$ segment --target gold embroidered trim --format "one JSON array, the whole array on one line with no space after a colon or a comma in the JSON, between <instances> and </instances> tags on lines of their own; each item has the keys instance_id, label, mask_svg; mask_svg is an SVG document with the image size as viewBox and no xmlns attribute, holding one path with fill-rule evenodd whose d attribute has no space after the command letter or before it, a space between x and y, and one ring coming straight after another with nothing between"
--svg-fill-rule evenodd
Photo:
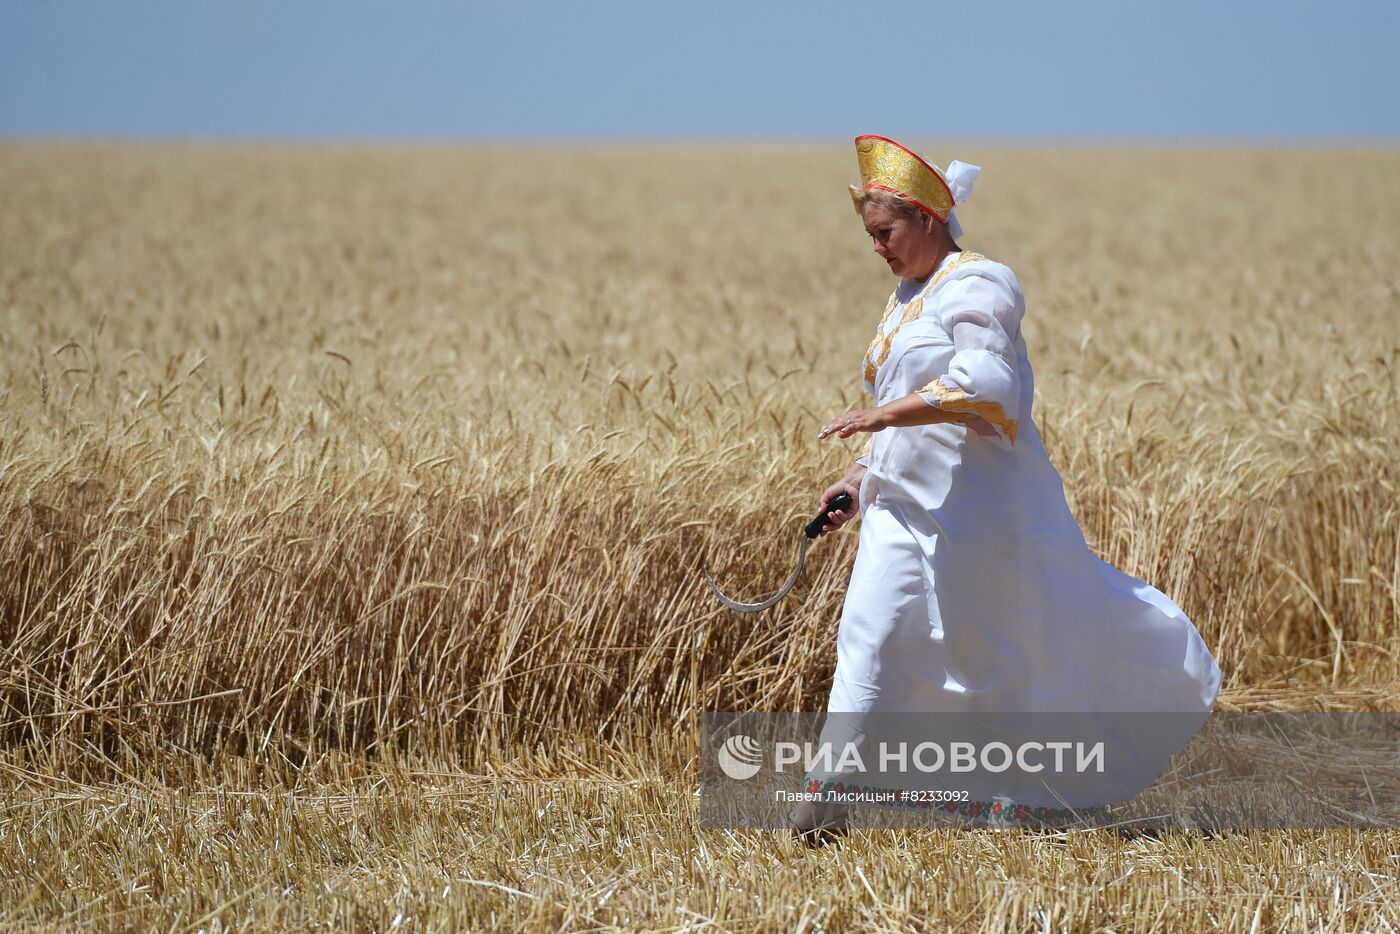
<instances>
[{"instance_id":1,"label":"gold embroidered trim","mask_svg":"<svg viewBox=\"0 0 1400 934\"><path fill-rule=\"evenodd\" d=\"M865 190L878 189L894 192L908 197L929 213L944 222L954 206L952 193L943 173L900 143L881 136L868 134L856 138L855 143L862 185ZM856 200L856 211L860 211L860 202Z\"/></svg>"},{"instance_id":2,"label":"gold embroidered trim","mask_svg":"<svg viewBox=\"0 0 1400 934\"><path fill-rule=\"evenodd\" d=\"M1007 419L1001 404L993 401L970 401L963 390L950 388L936 378L916 392L934 394L940 408L953 412L968 412L978 415L1003 431L1009 440L1014 446L1017 426L1016 420Z\"/></svg>"},{"instance_id":3,"label":"gold embroidered trim","mask_svg":"<svg viewBox=\"0 0 1400 934\"><path fill-rule=\"evenodd\" d=\"M964 250L958 257L937 272L905 309L898 324L886 334L881 334L896 304L897 289L892 295L878 326L875 338L871 341L864 360L864 379L873 386L879 368L887 359L895 336L903 326L921 316L924 297L951 272L967 262L986 259L983 255Z\"/></svg>"},{"instance_id":4,"label":"gold embroidered trim","mask_svg":"<svg viewBox=\"0 0 1400 934\"><path fill-rule=\"evenodd\" d=\"M864 359L865 379L873 385L875 369L871 362L881 338L880 334L897 303L897 288L891 295L877 327L876 337L871 342Z\"/></svg>"}]
</instances>

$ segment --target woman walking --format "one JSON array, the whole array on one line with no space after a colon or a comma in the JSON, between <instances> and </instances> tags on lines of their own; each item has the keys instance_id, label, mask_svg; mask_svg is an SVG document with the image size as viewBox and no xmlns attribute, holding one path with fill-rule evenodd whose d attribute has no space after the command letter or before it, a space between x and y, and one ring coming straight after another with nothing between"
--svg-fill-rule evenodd
<instances>
[{"instance_id":1,"label":"woman walking","mask_svg":"<svg viewBox=\"0 0 1400 934\"><path fill-rule=\"evenodd\" d=\"M863 384L875 404L840 415L821 430L819 438L870 432L870 442L846 474L820 494L821 509L841 491L852 495L852 509L834 513L826 535L860 514L859 545L838 631L836 672L828 706L829 714L1156 711L1209 713L1219 688L1220 670L1188 617L1163 593L1105 563L1089 550L1032 420L1033 376L1021 327L1025 306L1017 278L1008 266L959 247L960 227L952 211L969 197L980 168L954 160L944 173L899 143L877 135L855 140L862 185L850 192L877 254L899 280L864 359ZM981 801L962 812L1001 824L1031 814L1007 801ZM797 832L814 828L821 810L800 805L790 817ZM1057 817L1041 807L1036 823Z\"/></svg>"}]
</instances>

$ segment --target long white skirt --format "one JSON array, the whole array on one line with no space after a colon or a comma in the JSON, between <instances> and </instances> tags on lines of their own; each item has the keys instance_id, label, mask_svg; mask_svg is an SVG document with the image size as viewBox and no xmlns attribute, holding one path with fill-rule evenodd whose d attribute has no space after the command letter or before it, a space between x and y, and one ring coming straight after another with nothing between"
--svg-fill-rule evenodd
<instances>
[{"instance_id":1,"label":"long white skirt","mask_svg":"<svg viewBox=\"0 0 1400 934\"><path fill-rule=\"evenodd\" d=\"M868 472L862 487L860 540L838 630L836 671L827 711L846 713L1072 713L1079 714L1168 713L1200 715L1158 721L1148 736L1137 735L1142 719L1104 717L1104 730L1119 773L1096 794L1102 801L1078 799L1076 807L1123 800L1148 786L1205 720L1219 688L1220 670L1188 617L1159 590L1114 568L1091 552L1065 502L1058 476L1046 460L1043 471L1022 472L1022 496L1010 503L983 502L981 528L923 508L898 486ZM1031 805L1065 803L1062 797L1013 781L994 790ZM955 542L943 525L959 526Z\"/></svg>"}]
</instances>

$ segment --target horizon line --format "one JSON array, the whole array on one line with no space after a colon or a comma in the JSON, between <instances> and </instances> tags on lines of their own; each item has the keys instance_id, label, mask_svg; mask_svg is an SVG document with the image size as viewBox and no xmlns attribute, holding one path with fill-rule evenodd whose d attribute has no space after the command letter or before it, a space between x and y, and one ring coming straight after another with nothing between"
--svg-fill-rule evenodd
<instances>
[{"instance_id":1,"label":"horizon line","mask_svg":"<svg viewBox=\"0 0 1400 934\"><path fill-rule=\"evenodd\" d=\"M607 148L617 146L828 146L835 140L850 142L858 135L814 134L572 134L468 134L273 134L251 133L219 134L197 133L143 134L121 133L0 133L0 145L27 144L75 144L305 146L359 146L392 148L425 146L550 148L563 146ZM905 134L907 139L962 145L1013 148L1076 148L1311 149L1400 149L1400 136L1348 137L1226 136L1145 136L1131 135L1013 136Z\"/></svg>"}]
</instances>

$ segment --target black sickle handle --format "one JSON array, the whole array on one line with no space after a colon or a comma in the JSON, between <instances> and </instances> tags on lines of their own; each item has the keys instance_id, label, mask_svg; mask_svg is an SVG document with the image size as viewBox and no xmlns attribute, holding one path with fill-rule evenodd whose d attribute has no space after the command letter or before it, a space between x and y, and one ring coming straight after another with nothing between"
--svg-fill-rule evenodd
<instances>
[{"instance_id":1,"label":"black sickle handle","mask_svg":"<svg viewBox=\"0 0 1400 934\"><path fill-rule=\"evenodd\" d=\"M832 498L823 512L818 514L804 529L806 537L810 539L814 539L819 536L823 527L831 521L831 513L838 511L847 511L852 504L852 498L847 492L841 492Z\"/></svg>"}]
</instances>

